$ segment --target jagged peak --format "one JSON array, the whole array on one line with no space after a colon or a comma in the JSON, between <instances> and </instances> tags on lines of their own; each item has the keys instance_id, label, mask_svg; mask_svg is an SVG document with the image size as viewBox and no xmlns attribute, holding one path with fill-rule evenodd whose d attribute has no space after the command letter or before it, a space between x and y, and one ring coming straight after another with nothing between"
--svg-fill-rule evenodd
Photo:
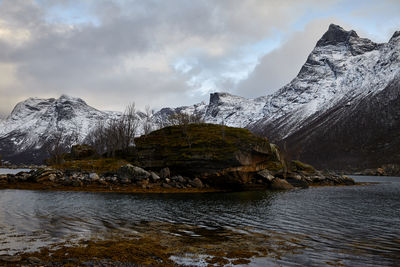
<instances>
[{"instance_id":1,"label":"jagged peak","mask_svg":"<svg viewBox=\"0 0 400 267\"><path fill-rule=\"evenodd\" d=\"M336 45L340 43L345 43L349 41L350 37L359 38L359 37L355 31L353 30L348 31L344 30L341 26L334 24L330 24L330 25L327 32L325 32L325 33L317 43L317 46Z\"/></svg>"},{"instance_id":2,"label":"jagged peak","mask_svg":"<svg viewBox=\"0 0 400 267\"><path fill-rule=\"evenodd\" d=\"M389 42L393 41L393 40L398 38L400 35L400 31L395 31Z\"/></svg>"},{"instance_id":3,"label":"jagged peak","mask_svg":"<svg viewBox=\"0 0 400 267\"><path fill-rule=\"evenodd\" d=\"M65 94L63 94L56 100L59 102L71 101L72 102L77 102L87 105L85 101L82 99L77 97L73 97Z\"/></svg>"},{"instance_id":4,"label":"jagged peak","mask_svg":"<svg viewBox=\"0 0 400 267\"><path fill-rule=\"evenodd\" d=\"M226 99L244 99L244 98L239 96L233 95L229 93L225 92L216 92L210 94L210 99L209 101L210 105L213 104L217 105L225 101L223 100Z\"/></svg>"}]
</instances>

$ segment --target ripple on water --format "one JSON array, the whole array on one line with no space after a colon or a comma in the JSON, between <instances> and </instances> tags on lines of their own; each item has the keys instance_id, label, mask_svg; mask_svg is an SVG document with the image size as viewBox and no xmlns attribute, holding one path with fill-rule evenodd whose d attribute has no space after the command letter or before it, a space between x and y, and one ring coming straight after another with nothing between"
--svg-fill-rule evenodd
<instances>
[{"instance_id":1,"label":"ripple on water","mask_svg":"<svg viewBox=\"0 0 400 267\"><path fill-rule=\"evenodd\" d=\"M208 238L209 242L213 241L212 237L222 237L224 232L228 230L244 234L265 233L274 233L277 239L284 239L289 235L296 235L300 241L291 243L304 246L297 254L288 253L273 259L262 259L272 265L294 266L298 265L319 266L327 264L353 266L392 266L400 260L400 193L400 178L386 178L384 183L365 186L335 187L322 187L286 192L253 192L206 194L158 194L146 195L74 192L53 192L6 190L0 190L0 241L0 252L13 253L71 239L101 238L118 235L139 235L146 229L142 226L155 227L150 222L160 222L196 226L196 230L190 229L175 230L169 233L194 239ZM252 264L261 263L255 259Z\"/></svg>"}]
</instances>

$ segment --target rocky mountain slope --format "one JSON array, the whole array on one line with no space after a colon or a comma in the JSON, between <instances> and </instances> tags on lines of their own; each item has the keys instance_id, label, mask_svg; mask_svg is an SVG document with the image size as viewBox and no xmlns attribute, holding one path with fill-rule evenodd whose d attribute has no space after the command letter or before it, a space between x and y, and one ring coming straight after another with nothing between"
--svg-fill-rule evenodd
<instances>
[{"instance_id":1,"label":"rocky mountain slope","mask_svg":"<svg viewBox=\"0 0 400 267\"><path fill-rule=\"evenodd\" d=\"M400 163L399 145L400 113L400 32L396 32L387 44L376 44L367 39L359 38L354 31L346 31L335 25L331 25L329 29L319 41L295 79L276 93L272 95L263 110L264 118L249 127L253 130L270 136L271 140L277 142L285 147L289 156L309 162L320 168L333 168L340 169L377 167L385 163Z\"/></svg>"}]
</instances>

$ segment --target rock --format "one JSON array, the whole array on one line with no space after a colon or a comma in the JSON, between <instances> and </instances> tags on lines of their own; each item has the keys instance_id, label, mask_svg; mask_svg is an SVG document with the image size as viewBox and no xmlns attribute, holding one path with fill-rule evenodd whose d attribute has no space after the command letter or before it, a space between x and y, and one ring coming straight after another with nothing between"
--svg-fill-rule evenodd
<instances>
[{"instance_id":1,"label":"rock","mask_svg":"<svg viewBox=\"0 0 400 267\"><path fill-rule=\"evenodd\" d=\"M301 162L297 160L292 160L290 166L291 164L291 171L294 172L304 173L309 174L313 174L317 172L315 169L315 168L308 164Z\"/></svg>"},{"instance_id":2,"label":"rock","mask_svg":"<svg viewBox=\"0 0 400 267\"><path fill-rule=\"evenodd\" d=\"M49 175L48 178L49 181L54 182L56 179L56 175L52 173L52 174Z\"/></svg>"},{"instance_id":3,"label":"rock","mask_svg":"<svg viewBox=\"0 0 400 267\"><path fill-rule=\"evenodd\" d=\"M295 187L306 188L310 187L309 186L308 182L307 181L302 179L300 175L300 177L298 180L298 177L294 178L289 178L291 177L286 178L286 181L291 185Z\"/></svg>"},{"instance_id":4,"label":"rock","mask_svg":"<svg viewBox=\"0 0 400 267\"><path fill-rule=\"evenodd\" d=\"M204 186L202 182L199 178L196 178L192 180L189 180L189 184L193 187L198 188L203 188L203 186Z\"/></svg>"},{"instance_id":5,"label":"rock","mask_svg":"<svg viewBox=\"0 0 400 267\"><path fill-rule=\"evenodd\" d=\"M172 186L166 183L162 183L162 187L165 188L172 188Z\"/></svg>"},{"instance_id":6,"label":"rock","mask_svg":"<svg viewBox=\"0 0 400 267\"><path fill-rule=\"evenodd\" d=\"M14 263L19 262L23 259L19 256L16 256L6 255L4 256L0 256L0 261L11 263Z\"/></svg>"},{"instance_id":7,"label":"rock","mask_svg":"<svg viewBox=\"0 0 400 267\"><path fill-rule=\"evenodd\" d=\"M186 181L184 177L180 175L175 176L171 177L171 181L172 180L176 182L184 183Z\"/></svg>"},{"instance_id":8,"label":"rock","mask_svg":"<svg viewBox=\"0 0 400 267\"><path fill-rule=\"evenodd\" d=\"M275 178L267 169L263 169L265 170L262 170L256 173L264 179L268 181L269 182L273 182L271 181Z\"/></svg>"},{"instance_id":9,"label":"rock","mask_svg":"<svg viewBox=\"0 0 400 267\"><path fill-rule=\"evenodd\" d=\"M89 175L89 179L94 182L98 181L100 179L97 173L90 173Z\"/></svg>"},{"instance_id":10,"label":"rock","mask_svg":"<svg viewBox=\"0 0 400 267\"><path fill-rule=\"evenodd\" d=\"M34 264L40 264L42 262L39 258L35 257L28 257L27 260L29 263Z\"/></svg>"},{"instance_id":11,"label":"rock","mask_svg":"<svg viewBox=\"0 0 400 267\"><path fill-rule=\"evenodd\" d=\"M73 182L71 183L73 187L82 187L83 185L82 181L78 180L73 180L75 181L71 181Z\"/></svg>"},{"instance_id":12,"label":"rock","mask_svg":"<svg viewBox=\"0 0 400 267\"><path fill-rule=\"evenodd\" d=\"M161 169L160 173L160 177L163 179L170 178L170 171L168 167Z\"/></svg>"},{"instance_id":13,"label":"rock","mask_svg":"<svg viewBox=\"0 0 400 267\"><path fill-rule=\"evenodd\" d=\"M131 183L131 180L128 178L121 178L120 180L121 184L127 184Z\"/></svg>"},{"instance_id":14,"label":"rock","mask_svg":"<svg viewBox=\"0 0 400 267\"><path fill-rule=\"evenodd\" d=\"M271 189L276 190L289 190L295 188L290 184L286 181L286 180L278 178L274 178L276 179L273 179L271 184L270 187Z\"/></svg>"},{"instance_id":15,"label":"rock","mask_svg":"<svg viewBox=\"0 0 400 267\"><path fill-rule=\"evenodd\" d=\"M177 173L187 177L200 177L212 186L230 189L236 189L240 186L251 182L255 173L264 169L275 171L284 167L276 146L271 146L267 139L255 136L249 130L212 124L190 124L186 126L179 125L166 127L135 139L137 155L137 160L143 168L161 169L160 174L161 179L169 178L168 171L162 168L168 167L172 173Z\"/></svg>"},{"instance_id":16,"label":"rock","mask_svg":"<svg viewBox=\"0 0 400 267\"><path fill-rule=\"evenodd\" d=\"M186 183L187 181L187 179L182 176L178 176L178 180L177 178L178 182L182 183Z\"/></svg>"},{"instance_id":17,"label":"rock","mask_svg":"<svg viewBox=\"0 0 400 267\"><path fill-rule=\"evenodd\" d=\"M102 185L107 185L107 183L105 179L106 178L100 178L97 182Z\"/></svg>"},{"instance_id":18,"label":"rock","mask_svg":"<svg viewBox=\"0 0 400 267\"><path fill-rule=\"evenodd\" d=\"M151 175L150 173L143 169L139 167L131 165L132 164L129 164L122 166L118 169L117 173L119 178L122 179L128 179L136 181L138 181L149 178Z\"/></svg>"},{"instance_id":19,"label":"rock","mask_svg":"<svg viewBox=\"0 0 400 267\"><path fill-rule=\"evenodd\" d=\"M152 182L156 182L160 180L160 176L159 176L155 173L154 172L150 172L151 176L150 177Z\"/></svg>"},{"instance_id":20,"label":"rock","mask_svg":"<svg viewBox=\"0 0 400 267\"><path fill-rule=\"evenodd\" d=\"M138 180L137 185L138 185L142 187L142 188L146 188L149 183L149 179L144 179L139 181Z\"/></svg>"}]
</instances>

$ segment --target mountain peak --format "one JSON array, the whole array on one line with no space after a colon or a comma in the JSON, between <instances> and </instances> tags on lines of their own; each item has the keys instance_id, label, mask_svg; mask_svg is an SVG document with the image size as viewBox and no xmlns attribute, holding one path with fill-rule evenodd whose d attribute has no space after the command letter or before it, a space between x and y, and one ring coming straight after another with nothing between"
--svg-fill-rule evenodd
<instances>
[{"instance_id":1,"label":"mountain peak","mask_svg":"<svg viewBox=\"0 0 400 267\"><path fill-rule=\"evenodd\" d=\"M68 101L73 102L77 102L82 104L87 105L85 101L82 99L77 97L73 97L65 94L62 94L58 99L57 101L60 102L66 102Z\"/></svg>"},{"instance_id":2,"label":"mountain peak","mask_svg":"<svg viewBox=\"0 0 400 267\"><path fill-rule=\"evenodd\" d=\"M400 31L396 31L396 33L395 31L389 42L395 39L400 36Z\"/></svg>"},{"instance_id":3,"label":"mountain peak","mask_svg":"<svg viewBox=\"0 0 400 267\"><path fill-rule=\"evenodd\" d=\"M327 32L325 32L325 33L317 43L317 46L338 45L337 44L341 43L345 43L349 41L350 37L354 37L357 38L359 37L355 31L353 30L347 31L338 25L334 24L330 24L330 25Z\"/></svg>"}]
</instances>

